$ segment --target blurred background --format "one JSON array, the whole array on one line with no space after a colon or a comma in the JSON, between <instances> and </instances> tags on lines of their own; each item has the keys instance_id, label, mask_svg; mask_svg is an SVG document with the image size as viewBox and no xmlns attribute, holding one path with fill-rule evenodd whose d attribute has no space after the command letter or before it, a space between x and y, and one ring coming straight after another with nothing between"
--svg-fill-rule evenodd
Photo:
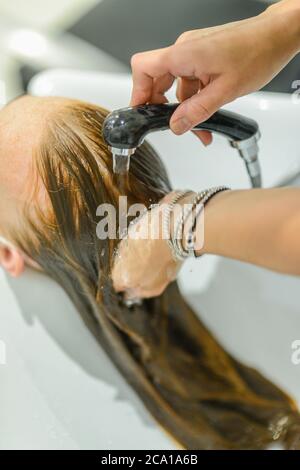
<instances>
[{"instance_id":1,"label":"blurred background","mask_svg":"<svg viewBox=\"0 0 300 470\"><path fill-rule=\"evenodd\" d=\"M172 43L183 31L211 26L252 16L261 13L271 1L264 0L89 0L0 0L0 104L24 92L31 77L41 70L52 68L67 68L98 70L119 73L129 72L130 56L138 51L161 47ZM291 82L299 77L300 60L296 58L268 85L267 90L291 92Z\"/></svg>"}]
</instances>

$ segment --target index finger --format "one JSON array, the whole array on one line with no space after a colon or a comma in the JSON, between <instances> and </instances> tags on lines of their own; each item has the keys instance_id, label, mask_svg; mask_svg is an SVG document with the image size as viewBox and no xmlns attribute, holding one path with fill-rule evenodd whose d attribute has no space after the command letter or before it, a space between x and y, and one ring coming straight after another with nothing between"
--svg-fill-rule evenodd
<instances>
[{"instance_id":1,"label":"index finger","mask_svg":"<svg viewBox=\"0 0 300 470\"><path fill-rule=\"evenodd\" d=\"M130 105L133 106L150 102L152 96L154 84L154 80L164 75L168 74L168 65L167 56L169 48L161 49L134 54L131 60L133 86Z\"/></svg>"}]
</instances>

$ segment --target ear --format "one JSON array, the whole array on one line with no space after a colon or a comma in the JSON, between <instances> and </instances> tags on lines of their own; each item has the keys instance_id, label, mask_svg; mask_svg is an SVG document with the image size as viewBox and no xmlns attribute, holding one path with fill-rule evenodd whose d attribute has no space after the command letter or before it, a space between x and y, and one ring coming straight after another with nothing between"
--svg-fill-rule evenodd
<instances>
[{"instance_id":1,"label":"ear","mask_svg":"<svg viewBox=\"0 0 300 470\"><path fill-rule=\"evenodd\" d=\"M23 253L18 248L11 245L0 245L0 264L11 276L16 277L20 276L24 270L25 266L25 258Z\"/></svg>"}]
</instances>

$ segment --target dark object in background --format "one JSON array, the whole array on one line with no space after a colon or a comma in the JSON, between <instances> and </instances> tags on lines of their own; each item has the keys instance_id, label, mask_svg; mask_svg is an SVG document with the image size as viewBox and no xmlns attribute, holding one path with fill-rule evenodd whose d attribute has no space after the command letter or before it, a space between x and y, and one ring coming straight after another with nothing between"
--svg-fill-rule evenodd
<instances>
[{"instance_id":1,"label":"dark object in background","mask_svg":"<svg viewBox=\"0 0 300 470\"><path fill-rule=\"evenodd\" d=\"M30 81L34 76L42 70L36 67L31 65L26 64L21 66L19 71L20 73L21 81L24 92L27 92L27 88Z\"/></svg>"},{"instance_id":2,"label":"dark object in background","mask_svg":"<svg viewBox=\"0 0 300 470\"><path fill-rule=\"evenodd\" d=\"M238 20L259 14L268 6L263 2L252 0L117 0L103 0L70 28L70 32L100 48L125 63L129 66L131 56L135 52L163 47L173 43L182 32L193 29L203 28ZM265 89L271 91L292 92L291 84L295 80L300 78L300 61L297 56Z\"/></svg>"}]
</instances>

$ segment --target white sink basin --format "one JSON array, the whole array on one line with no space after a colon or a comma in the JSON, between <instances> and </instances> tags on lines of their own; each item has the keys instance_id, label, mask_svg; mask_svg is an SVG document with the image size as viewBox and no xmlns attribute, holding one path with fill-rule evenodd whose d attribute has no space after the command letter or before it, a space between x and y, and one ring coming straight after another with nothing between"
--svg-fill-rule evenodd
<instances>
[{"instance_id":1,"label":"white sink basin","mask_svg":"<svg viewBox=\"0 0 300 470\"><path fill-rule=\"evenodd\" d=\"M6 344L6 364L0 364L0 449L14 448L87 449L175 449L174 443L157 426L134 393L117 371L83 325L75 310L61 288L42 275L29 271L19 280L8 279L0 272L0 339ZM300 401L300 366L292 363L292 342L300 338L299 279L279 275L241 263L214 257L206 257L196 262L187 263L181 273L180 279L183 291L209 327L237 358L257 367ZM229 107L258 120L262 132L261 159L266 185L272 185L300 170L300 155L298 151L298 108L287 96L271 94L257 94L240 100ZM175 186L201 188L212 184L225 183L236 187L249 185L241 160L222 138L216 138L213 146L205 150L193 136L178 138L166 132L150 137L167 164ZM110 108L127 106L130 89L129 76L112 76L82 72L51 71L40 75L31 83L31 91L36 94L67 95L93 101Z\"/></svg>"}]
</instances>

